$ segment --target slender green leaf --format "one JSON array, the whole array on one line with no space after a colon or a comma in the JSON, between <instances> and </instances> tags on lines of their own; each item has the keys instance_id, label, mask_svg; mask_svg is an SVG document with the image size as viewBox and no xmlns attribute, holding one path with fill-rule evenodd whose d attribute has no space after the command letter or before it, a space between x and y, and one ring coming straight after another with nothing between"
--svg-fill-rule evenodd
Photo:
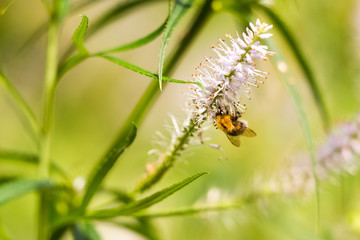
<instances>
[{"instance_id":1,"label":"slender green leaf","mask_svg":"<svg viewBox=\"0 0 360 240\"><path fill-rule=\"evenodd\" d=\"M133 216L138 217L157 218L166 217L173 217L189 215L193 215L205 212L218 211L228 210L233 209L238 209L243 207L245 203L236 203L232 204L226 204L210 206L197 207L199 206L178 209L165 211L161 211L145 213L137 213L133 214Z\"/></svg>"},{"instance_id":2,"label":"slender green leaf","mask_svg":"<svg viewBox=\"0 0 360 240\"><path fill-rule=\"evenodd\" d=\"M77 65L90 57L90 55L86 54L79 53L79 54L73 56L68 59L63 63L60 66L58 72L58 76L57 81L60 81L61 77L68 71L72 68L76 66Z\"/></svg>"},{"instance_id":3,"label":"slender green leaf","mask_svg":"<svg viewBox=\"0 0 360 240\"><path fill-rule=\"evenodd\" d=\"M21 152L17 151L13 151L5 150L0 149L0 160L3 160L7 159L13 161L21 162L25 163L34 164L36 165L39 164L39 159L37 155L35 154ZM63 176L64 178L68 179L68 175L67 174L62 168L52 161L51 164L51 169L56 172Z\"/></svg>"},{"instance_id":4,"label":"slender green leaf","mask_svg":"<svg viewBox=\"0 0 360 240\"><path fill-rule=\"evenodd\" d=\"M81 53L73 56L68 59L60 65L58 75L58 80L60 80L63 75L72 68L87 59L87 58L108 53L124 51L129 50L140 47L150 42L154 39L161 34L161 32L165 25L165 22L164 24L159 27L159 28L147 35L146 36L134 41L117 47L102 51L101 52L90 55L85 54L81 54Z\"/></svg>"},{"instance_id":5,"label":"slender green leaf","mask_svg":"<svg viewBox=\"0 0 360 240\"><path fill-rule=\"evenodd\" d=\"M162 88L163 72L163 68L165 51L166 47L174 29L180 20L182 18L192 5L194 0L177 0L169 15L165 30L163 35L160 52L159 61L159 68L158 73L159 77L159 81L160 91Z\"/></svg>"},{"instance_id":6,"label":"slender green leaf","mask_svg":"<svg viewBox=\"0 0 360 240\"><path fill-rule=\"evenodd\" d=\"M4 15L5 13L8 9L15 1L16 0L4 0L0 1L0 15Z\"/></svg>"},{"instance_id":7,"label":"slender green leaf","mask_svg":"<svg viewBox=\"0 0 360 240\"><path fill-rule=\"evenodd\" d=\"M94 226L89 222L79 222L74 225L73 226L72 231L74 239L75 240L99 240L101 239Z\"/></svg>"},{"instance_id":8,"label":"slender green leaf","mask_svg":"<svg viewBox=\"0 0 360 240\"><path fill-rule=\"evenodd\" d=\"M208 173L206 172L201 172L185 179L180 182L173 185L155 193L147 197L128 204L113 208L102 210L100 210L89 215L90 218L109 218L117 216L126 215L130 215L139 211L147 208L165 199L197 179L201 176Z\"/></svg>"},{"instance_id":9,"label":"slender green leaf","mask_svg":"<svg viewBox=\"0 0 360 240\"><path fill-rule=\"evenodd\" d=\"M105 55L98 55L98 56L106 59L116 64L124 67L133 71L141 74L155 79L159 79L159 76L156 74L152 73L137 66L117 58L111 56ZM195 84L204 89L201 83L197 82L186 81L174 79L163 76L163 80L167 82L179 83L184 84Z\"/></svg>"},{"instance_id":10,"label":"slender green leaf","mask_svg":"<svg viewBox=\"0 0 360 240\"><path fill-rule=\"evenodd\" d=\"M30 107L20 93L3 73L1 67L0 70L0 83L2 83L10 94L12 98L17 105L16 112L19 116L20 119L24 125L25 129L29 130L30 135L34 140L36 142L41 130L40 131L40 126L35 115Z\"/></svg>"},{"instance_id":11,"label":"slender green leaf","mask_svg":"<svg viewBox=\"0 0 360 240\"><path fill-rule=\"evenodd\" d=\"M102 51L98 54L105 54L110 53L123 51L132 49L137 48L146 44L150 42L160 35L164 28L166 23L164 23L158 28L154 31L144 37L130 43L117 47Z\"/></svg>"},{"instance_id":12,"label":"slender green leaf","mask_svg":"<svg viewBox=\"0 0 360 240\"><path fill-rule=\"evenodd\" d=\"M327 128L329 125L329 117L327 112L325 103L312 71L298 44L296 43L295 38L289 30L286 25L276 13L271 9L266 6L259 4L256 5L265 12L272 20L276 26L280 31L291 48L295 56L303 70L305 74L313 96L317 105L325 127Z\"/></svg>"},{"instance_id":13,"label":"slender green leaf","mask_svg":"<svg viewBox=\"0 0 360 240\"><path fill-rule=\"evenodd\" d=\"M105 193L109 194L115 197L116 199L116 201L127 203L133 201L133 198L128 193L123 190L107 188L103 187L105 188L101 188L101 191Z\"/></svg>"},{"instance_id":14,"label":"slender green leaf","mask_svg":"<svg viewBox=\"0 0 360 240\"><path fill-rule=\"evenodd\" d=\"M20 179L22 180L18 180L10 182L1 186L0 187L0 206L3 205L8 202L24 195L30 192L40 189L47 188L51 186L50 182L46 180L34 180Z\"/></svg>"},{"instance_id":15,"label":"slender green leaf","mask_svg":"<svg viewBox=\"0 0 360 240\"><path fill-rule=\"evenodd\" d=\"M116 139L116 140L112 146L109 150L101 160L95 167L91 173L87 184L85 193L80 210L84 212L91 199L99 187L103 180L114 165L117 160L122 153L131 145L134 140L136 136L137 129L135 125L133 124L132 128L127 129L127 133L125 138Z\"/></svg>"},{"instance_id":16,"label":"slender green leaf","mask_svg":"<svg viewBox=\"0 0 360 240\"><path fill-rule=\"evenodd\" d=\"M84 45L84 40L88 26L88 17L86 16L82 16L82 20L80 24L74 33L72 39L75 46L80 53L83 54L87 55L88 53L88 52Z\"/></svg>"}]
</instances>

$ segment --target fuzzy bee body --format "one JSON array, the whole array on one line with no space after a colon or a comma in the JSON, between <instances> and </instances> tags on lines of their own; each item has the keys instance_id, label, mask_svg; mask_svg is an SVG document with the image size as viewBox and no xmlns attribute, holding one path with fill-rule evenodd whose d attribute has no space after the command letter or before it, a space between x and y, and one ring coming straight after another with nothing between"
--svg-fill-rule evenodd
<instances>
[{"instance_id":1,"label":"fuzzy bee body","mask_svg":"<svg viewBox=\"0 0 360 240\"><path fill-rule=\"evenodd\" d=\"M223 114L222 110L216 117L216 123L217 127L223 131L226 135L232 144L238 147L239 147L241 143L240 140L240 136L253 137L257 136L256 135L256 134L252 129L248 128L246 121L237 119L240 117L237 115L233 115L225 114Z\"/></svg>"}]
</instances>

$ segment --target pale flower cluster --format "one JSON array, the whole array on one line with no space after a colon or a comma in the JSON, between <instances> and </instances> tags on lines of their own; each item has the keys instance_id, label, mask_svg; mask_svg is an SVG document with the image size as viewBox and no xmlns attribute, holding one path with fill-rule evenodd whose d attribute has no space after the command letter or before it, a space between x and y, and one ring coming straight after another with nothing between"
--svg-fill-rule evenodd
<instances>
[{"instance_id":1,"label":"pale flower cluster","mask_svg":"<svg viewBox=\"0 0 360 240\"><path fill-rule=\"evenodd\" d=\"M191 110L191 116L195 116L197 122L203 122L207 117L214 119L219 109L227 110L231 113L242 112L246 109L246 105L242 101L243 96L250 99L251 88L256 87L265 82L256 79L259 78L266 79L269 74L256 68L255 59L263 60L267 60L267 55L271 56L273 52L268 51L268 46L260 44L260 40L271 37L272 33L265 33L273 27L265 23L261 23L258 18L255 25L250 22L250 28L246 28L246 33L242 33L242 39L237 32L235 38L229 35L225 35L229 40L229 44L224 40L219 39L218 45L211 47L218 57L215 58L205 57L207 63L199 65L193 75L194 81L201 83L205 89L202 89L198 86L190 88L193 90L190 96L190 105L194 106Z\"/></svg>"},{"instance_id":2,"label":"pale flower cluster","mask_svg":"<svg viewBox=\"0 0 360 240\"><path fill-rule=\"evenodd\" d=\"M358 173L360 164L360 114L358 114L355 120L356 121L340 123L317 149L316 154L316 172L319 180L328 180L335 176L346 174L350 174L354 175ZM315 181L312 170L311 162L308 155L298 155L295 161L289 166L267 180L262 179L262 183L266 190L273 192L281 192L289 194L310 193L314 191L315 187Z\"/></svg>"}]
</instances>

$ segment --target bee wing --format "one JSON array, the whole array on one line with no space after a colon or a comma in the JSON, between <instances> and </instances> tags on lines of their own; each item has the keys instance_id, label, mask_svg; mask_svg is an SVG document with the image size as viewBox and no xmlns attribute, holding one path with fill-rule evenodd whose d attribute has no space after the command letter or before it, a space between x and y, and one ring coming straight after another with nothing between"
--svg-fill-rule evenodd
<instances>
[{"instance_id":1,"label":"bee wing","mask_svg":"<svg viewBox=\"0 0 360 240\"><path fill-rule=\"evenodd\" d=\"M254 137L258 135L252 130L253 129L248 128L247 127L242 135L246 137Z\"/></svg>"},{"instance_id":2,"label":"bee wing","mask_svg":"<svg viewBox=\"0 0 360 240\"><path fill-rule=\"evenodd\" d=\"M240 147L241 142L240 141L240 136L233 136L226 134L227 137L234 146L239 147Z\"/></svg>"}]
</instances>

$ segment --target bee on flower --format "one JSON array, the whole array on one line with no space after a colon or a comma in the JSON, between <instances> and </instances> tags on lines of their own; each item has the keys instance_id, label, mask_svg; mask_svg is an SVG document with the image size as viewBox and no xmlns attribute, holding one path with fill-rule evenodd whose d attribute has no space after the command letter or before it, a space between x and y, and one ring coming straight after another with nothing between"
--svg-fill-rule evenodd
<instances>
[{"instance_id":1,"label":"bee on flower","mask_svg":"<svg viewBox=\"0 0 360 240\"><path fill-rule=\"evenodd\" d=\"M258 88L260 84L263 84L269 73L260 70L256 68L255 59L266 61L268 56L273 56L273 52L268 51L268 46L260 44L260 40L271 37L272 33L265 33L273 27L265 23L261 23L258 18L255 25L250 22L250 28L246 28L246 33L242 34L242 39L237 32L235 39L230 35L225 35L229 40L229 44L224 40L220 39L218 45L210 47L216 54L217 58L205 57L206 63L196 68L193 77L194 81L201 83L204 89L197 86L191 88L192 92L190 96L191 114L195 118L197 123L201 123L208 119L213 120L214 124L224 132L235 146L240 146L240 141L237 137L243 134L250 137L256 136L254 131L247 127L246 122L238 119L246 109L246 105L242 101L243 97L250 98L252 88Z\"/></svg>"}]
</instances>

